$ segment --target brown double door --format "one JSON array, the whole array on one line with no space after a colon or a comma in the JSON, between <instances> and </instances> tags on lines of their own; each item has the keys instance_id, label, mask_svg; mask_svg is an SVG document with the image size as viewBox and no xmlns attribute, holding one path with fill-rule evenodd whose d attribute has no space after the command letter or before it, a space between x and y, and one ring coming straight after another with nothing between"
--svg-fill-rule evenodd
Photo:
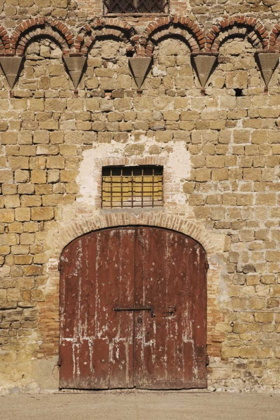
<instances>
[{"instance_id":1,"label":"brown double door","mask_svg":"<svg viewBox=\"0 0 280 420\"><path fill-rule=\"evenodd\" d=\"M60 387L86 389L131 388L164 389L200 388L206 386L206 255L200 244L185 235L166 229L139 226L105 229L87 234L75 240L64 249L61 258L61 282Z\"/></svg>"}]
</instances>

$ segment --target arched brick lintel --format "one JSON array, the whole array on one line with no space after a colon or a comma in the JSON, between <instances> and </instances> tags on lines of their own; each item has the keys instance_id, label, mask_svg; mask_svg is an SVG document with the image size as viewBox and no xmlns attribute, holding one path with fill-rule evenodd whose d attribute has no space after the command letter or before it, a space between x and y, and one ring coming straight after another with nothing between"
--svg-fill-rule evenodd
<instances>
[{"instance_id":1,"label":"arched brick lintel","mask_svg":"<svg viewBox=\"0 0 280 420\"><path fill-rule=\"evenodd\" d=\"M269 49L269 36L267 31L263 25L257 19L252 17L247 17L242 15L240 16L227 17L220 21L214 24L207 36L205 48L206 52L210 52L217 53L222 43L227 39L231 37L235 37L240 36L244 37L248 36L249 40L256 48L261 49Z\"/></svg>"},{"instance_id":2,"label":"arched brick lintel","mask_svg":"<svg viewBox=\"0 0 280 420\"><path fill-rule=\"evenodd\" d=\"M10 39L8 34L5 28L1 25L0 26L0 54L3 55L8 51L10 50Z\"/></svg>"},{"instance_id":3,"label":"arched brick lintel","mask_svg":"<svg viewBox=\"0 0 280 420\"><path fill-rule=\"evenodd\" d=\"M112 37L131 45L129 49L133 50L133 42L131 39L136 33L135 29L130 25L125 22L119 19L112 19L97 19L92 22L86 24L79 32L75 40L74 48L77 53L87 54L96 40L104 38Z\"/></svg>"},{"instance_id":4,"label":"arched brick lintel","mask_svg":"<svg viewBox=\"0 0 280 420\"><path fill-rule=\"evenodd\" d=\"M179 232L191 237L201 244L205 250L208 256L224 251L224 236L211 233L205 229L204 225L192 220L187 220L183 217L175 215L171 215L160 212L149 212L141 213L137 215L126 212L127 213L118 213L98 216L85 219L71 223L56 231L53 236L52 261L58 261L63 250L68 244L78 237L89 232L106 228L121 226L126 226L141 225L165 228Z\"/></svg>"},{"instance_id":5,"label":"arched brick lintel","mask_svg":"<svg viewBox=\"0 0 280 420\"><path fill-rule=\"evenodd\" d=\"M154 43L165 37L171 36L181 36L188 44L192 52L198 52L204 49L206 40L203 29L198 24L187 17L171 16L164 17L150 23L139 37L139 41L136 48L137 50L137 55L151 56L154 48ZM147 42L143 43L144 38Z\"/></svg>"},{"instance_id":6,"label":"arched brick lintel","mask_svg":"<svg viewBox=\"0 0 280 420\"><path fill-rule=\"evenodd\" d=\"M60 21L55 20L42 17L32 18L23 22L18 26L15 29L10 39L10 51L12 54L16 54L23 57L27 46L33 39L37 39L39 37L48 37L53 39L59 45L62 50L64 55L67 55L69 52L72 44L74 44L74 35L66 25Z\"/></svg>"},{"instance_id":7,"label":"arched brick lintel","mask_svg":"<svg viewBox=\"0 0 280 420\"><path fill-rule=\"evenodd\" d=\"M280 25L278 24L276 24L274 28L272 30L270 34L269 44L269 48L270 50L279 52L280 50Z\"/></svg>"}]
</instances>

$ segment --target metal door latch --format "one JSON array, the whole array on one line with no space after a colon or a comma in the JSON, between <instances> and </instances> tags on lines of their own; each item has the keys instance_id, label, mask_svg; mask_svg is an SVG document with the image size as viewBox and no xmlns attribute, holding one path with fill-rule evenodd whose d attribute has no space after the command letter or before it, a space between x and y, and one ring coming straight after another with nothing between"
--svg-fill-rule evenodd
<instances>
[{"instance_id":1,"label":"metal door latch","mask_svg":"<svg viewBox=\"0 0 280 420\"><path fill-rule=\"evenodd\" d=\"M129 311L138 312L143 311L151 311L151 317L154 317L154 311L152 307L148 307L142 306L144 307L138 306L140 307L117 307L112 310L119 312L125 311Z\"/></svg>"},{"instance_id":2,"label":"metal door latch","mask_svg":"<svg viewBox=\"0 0 280 420\"><path fill-rule=\"evenodd\" d=\"M144 311L142 310L146 311L150 311L154 308L148 307L117 307L113 309L115 310L113 311Z\"/></svg>"}]
</instances>

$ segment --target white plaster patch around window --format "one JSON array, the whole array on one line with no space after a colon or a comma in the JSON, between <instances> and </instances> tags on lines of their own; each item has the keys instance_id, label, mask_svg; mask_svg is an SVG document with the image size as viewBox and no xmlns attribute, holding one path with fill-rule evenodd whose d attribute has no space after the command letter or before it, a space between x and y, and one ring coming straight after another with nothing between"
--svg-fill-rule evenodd
<instances>
[{"instance_id":1,"label":"white plaster patch around window","mask_svg":"<svg viewBox=\"0 0 280 420\"><path fill-rule=\"evenodd\" d=\"M140 137L140 141L135 142L134 136L132 134L129 143L121 143L113 141L110 144L106 143L93 145L93 148L83 152L83 159L80 166L77 182L80 188L80 193L77 199L77 202L95 206L97 201L100 196L101 168L105 161L109 162L111 158L115 162L106 164L123 165L145 164L145 159L155 160L149 164L155 164L161 158L164 168L164 172L168 175L165 179L164 191L166 204L171 201L180 204L186 203L186 196L183 190L183 182L189 178L191 170L191 158L185 142L168 142L168 151L165 143L156 142L154 137L149 138L144 135ZM135 156L127 155L126 150L127 146L132 145L143 146L143 152L140 157L136 155ZM161 151L156 155L149 154L149 147L156 145Z\"/></svg>"}]
</instances>

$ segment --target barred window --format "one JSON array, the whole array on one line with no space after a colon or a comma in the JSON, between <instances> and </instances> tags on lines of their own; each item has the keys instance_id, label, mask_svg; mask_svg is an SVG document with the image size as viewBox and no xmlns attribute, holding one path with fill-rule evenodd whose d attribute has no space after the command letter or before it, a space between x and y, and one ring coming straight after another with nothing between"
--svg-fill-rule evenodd
<instances>
[{"instance_id":1,"label":"barred window","mask_svg":"<svg viewBox=\"0 0 280 420\"><path fill-rule=\"evenodd\" d=\"M104 0L104 12L114 14L134 14L155 13L168 13L168 0Z\"/></svg>"},{"instance_id":2,"label":"barred window","mask_svg":"<svg viewBox=\"0 0 280 420\"><path fill-rule=\"evenodd\" d=\"M128 207L133 208L154 207L163 205L163 166L155 166L147 165L145 166L115 166L103 167L102 172L102 208L112 208L116 207L123 208Z\"/></svg>"}]
</instances>

